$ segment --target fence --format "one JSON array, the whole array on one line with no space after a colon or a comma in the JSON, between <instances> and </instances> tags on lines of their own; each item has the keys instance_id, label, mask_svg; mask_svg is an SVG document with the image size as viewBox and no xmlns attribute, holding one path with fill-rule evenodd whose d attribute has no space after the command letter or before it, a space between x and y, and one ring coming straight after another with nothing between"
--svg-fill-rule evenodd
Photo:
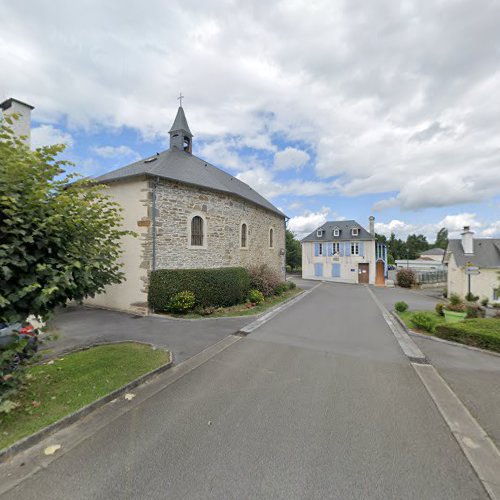
<instances>
[{"instance_id":1,"label":"fence","mask_svg":"<svg viewBox=\"0 0 500 500\"><path fill-rule=\"evenodd\" d=\"M447 270L443 271L436 271L420 272L416 272L416 279L418 284L426 284L447 283Z\"/></svg>"}]
</instances>

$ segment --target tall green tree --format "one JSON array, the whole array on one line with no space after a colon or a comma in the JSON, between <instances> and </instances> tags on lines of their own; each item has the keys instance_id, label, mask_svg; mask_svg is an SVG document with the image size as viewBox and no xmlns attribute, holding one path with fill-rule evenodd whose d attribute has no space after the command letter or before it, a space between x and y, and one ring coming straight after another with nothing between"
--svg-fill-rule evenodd
<instances>
[{"instance_id":1,"label":"tall green tree","mask_svg":"<svg viewBox=\"0 0 500 500\"><path fill-rule=\"evenodd\" d=\"M286 238L286 265L290 266L291 270L294 270L301 266L302 260L302 250L300 242L296 239L294 233L287 229L285 234Z\"/></svg>"},{"instance_id":2,"label":"tall green tree","mask_svg":"<svg viewBox=\"0 0 500 500\"><path fill-rule=\"evenodd\" d=\"M435 247L443 249L446 249L448 245L448 230L444 227L439 230L437 234L436 239L434 246Z\"/></svg>"},{"instance_id":3,"label":"tall green tree","mask_svg":"<svg viewBox=\"0 0 500 500\"><path fill-rule=\"evenodd\" d=\"M412 234L407 237L406 245L407 255L407 259L416 259L421 253L429 248L428 242L425 236L421 234L419 235Z\"/></svg>"},{"instance_id":4,"label":"tall green tree","mask_svg":"<svg viewBox=\"0 0 500 500\"><path fill-rule=\"evenodd\" d=\"M6 117L0 124L0 321L12 322L24 320L30 313L46 318L56 307L65 305L69 299L78 301L102 291L106 285L122 282L124 276L119 261L121 250L121 238L130 233L121 229L120 207L107 196L102 187L66 174L65 169L69 162L56 160L56 156L65 149L62 145L42 147L32 151L11 132L12 118Z\"/></svg>"}]
</instances>

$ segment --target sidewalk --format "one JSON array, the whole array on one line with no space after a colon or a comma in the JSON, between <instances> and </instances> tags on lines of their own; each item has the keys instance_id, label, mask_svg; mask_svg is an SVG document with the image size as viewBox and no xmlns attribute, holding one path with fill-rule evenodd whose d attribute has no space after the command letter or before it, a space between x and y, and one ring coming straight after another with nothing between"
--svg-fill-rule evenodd
<instances>
[{"instance_id":1,"label":"sidewalk","mask_svg":"<svg viewBox=\"0 0 500 500\"><path fill-rule=\"evenodd\" d=\"M49 325L59 337L56 341L48 343L44 348L50 349L55 353L78 347L85 346L98 342L129 340L135 340L150 343L162 347L167 347L173 354L174 362L178 363L200 352L206 348L238 330L255 319L253 316L228 318L220 318L196 320L173 319L154 316L138 317L130 314L106 310L83 307L68 307L56 315Z\"/></svg>"},{"instance_id":2,"label":"sidewalk","mask_svg":"<svg viewBox=\"0 0 500 500\"><path fill-rule=\"evenodd\" d=\"M465 405L497 445L500 446L500 356L492 355L467 349L462 347L445 344L429 339L413 336L412 338Z\"/></svg>"}]
</instances>

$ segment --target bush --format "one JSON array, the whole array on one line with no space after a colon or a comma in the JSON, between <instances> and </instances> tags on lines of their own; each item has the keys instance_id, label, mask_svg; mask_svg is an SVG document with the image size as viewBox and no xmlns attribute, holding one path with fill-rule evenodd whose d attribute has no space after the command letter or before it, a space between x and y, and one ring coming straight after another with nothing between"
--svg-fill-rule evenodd
<instances>
[{"instance_id":1,"label":"bush","mask_svg":"<svg viewBox=\"0 0 500 500\"><path fill-rule=\"evenodd\" d=\"M248 295L248 300L253 303L258 304L263 303L265 299L263 293L256 289L251 289Z\"/></svg>"},{"instance_id":2,"label":"bush","mask_svg":"<svg viewBox=\"0 0 500 500\"><path fill-rule=\"evenodd\" d=\"M444 308L445 304L441 303L437 303L435 307L435 310L436 314L441 315L439 316L444 316Z\"/></svg>"},{"instance_id":3,"label":"bush","mask_svg":"<svg viewBox=\"0 0 500 500\"><path fill-rule=\"evenodd\" d=\"M409 307L407 303L403 301L399 301L395 303L395 307L394 305L396 311L401 313L406 311L408 308Z\"/></svg>"},{"instance_id":4,"label":"bush","mask_svg":"<svg viewBox=\"0 0 500 500\"><path fill-rule=\"evenodd\" d=\"M473 304L469 304L467 305L466 306L467 318L474 318L483 317L484 315L484 311L479 305Z\"/></svg>"},{"instance_id":5,"label":"bush","mask_svg":"<svg viewBox=\"0 0 500 500\"><path fill-rule=\"evenodd\" d=\"M250 267L248 271L250 279L250 288L259 290L265 297L272 296L281 282L280 276L266 264L262 264L262 265Z\"/></svg>"},{"instance_id":6,"label":"bush","mask_svg":"<svg viewBox=\"0 0 500 500\"><path fill-rule=\"evenodd\" d=\"M416 276L413 270L409 269L402 269L397 272L397 273L396 277L398 285L405 288L411 288L416 282Z\"/></svg>"},{"instance_id":7,"label":"bush","mask_svg":"<svg viewBox=\"0 0 500 500\"><path fill-rule=\"evenodd\" d=\"M449 300L450 305L454 306L458 306L463 304L463 301L459 295L455 293L454 293L450 295Z\"/></svg>"},{"instance_id":8,"label":"bush","mask_svg":"<svg viewBox=\"0 0 500 500\"><path fill-rule=\"evenodd\" d=\"M443 294L443 298L447 298L448 294L448 292L447 288L444 288L443 291L442 296Z\"/></svg>"},{"instance_id":9,"label":"bush","mask_svg":"<svg viewBox=\"0 0 500 500\"><path fill-rule=\"evenodd\" d=\"M187 269L159 270L151 272L148 299L149 306L156 311L165 311L169 310L170 301L177 292L188 291L195 293L195 306L206 307L225 307L244 302L250 288L250 282L247 270L243 268L216 268L212 269Z\"/></svg>"},{"instance_id":10,"label":"bush","mask_svg":"<svg viewBox=\"0 0 500 500\"><path fill-rule=\"evenodd\" d=\"M472 292L470 292L466 294L465 299L470 302L477 302L479 300L479 296L474 295Z\"/></svg>"},{"instance_id":11,"label":"bush","mask_svg":"<svg viewBox=\"0 0 500 500\"><path fill-rule=\"evenodd\" d=\"M436 318L434 317L433 313L429 312L417 312L412 315L410 320L413 325L417 328L432 333L434 332L437 324Z\"/></svg>"},{"instance_id":12,"label":"bush","mask_svg":"<svg viewBox=\"0 0 500 500\"><path fill-rule=\"evenodd\" d=\"M487 307L489 302L489 299L486 297L481 300L481 304L483 307Z\"/></svg>"},{"instance_id":13,"label":"bush","mask_svg":"<svg viewBox=\"0 0 500 500\"><path fill-rule=\"evenodd\" d=\"M289 290L297 289L296 288L297 286L295 282L291 281L288 281L288 286Z\"/></svg>"},{"instance_id":14,"label":"bush","mask_svg":"<svg viewBox=\"0 0 500 500\"><path fill-rule=\"evenodd\" d=\"M168 309L172 312L182 314L186 313L195 306L196 301L194 293L187 291L182 291L173 295L169 303Z\"/></svg>"},{"instance_id":15,"label":"bush","mask_svg":"<svg viewBox=\"0 0 500 500\"><path fill-rule=\"evenodd\" d=\"M282 282L278 284L278 285L275 289L274 293L279 296L280 296L288 290L289 290L289 286L287 282Z\"/></svg>"},{"instance_id":16,"label":"bush","mask_svg":"<svg viewBox=\"0 0 500 500\"><path fill-rule=\"evenodd\" d=\"M468 319L459 323L447 323L437 326L435 333L438 337L462 343L495 351L500 352L500 322L493 318L482 318L478 319Z\"/></svg>"}]
</instances>

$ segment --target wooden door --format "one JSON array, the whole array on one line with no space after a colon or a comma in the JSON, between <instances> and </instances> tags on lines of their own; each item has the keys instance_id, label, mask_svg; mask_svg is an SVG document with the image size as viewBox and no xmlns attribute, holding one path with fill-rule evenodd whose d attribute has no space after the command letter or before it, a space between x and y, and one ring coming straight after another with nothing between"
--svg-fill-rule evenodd
<instances>
[{"instance_id":1,"label":"wooden door","mask_svg":"<svg viewBox=\"0 0 500 500\"><path fill-rule=\"evenodd\" d=\"M385 284L385 269L384 262L380 260L376 262L376 273L375 284L380 286L384 286Z\"/></svg>"},{"instance_id":2,"label":"wooden door","mask_svg":"<svg viewBox=\"0 0 500 500\"><path fill-rule=\"evenodd\" d=\"M358 264L358 283L369 284L369 264L367 263L362 263Z\"/></svg>"}]
</instances>

